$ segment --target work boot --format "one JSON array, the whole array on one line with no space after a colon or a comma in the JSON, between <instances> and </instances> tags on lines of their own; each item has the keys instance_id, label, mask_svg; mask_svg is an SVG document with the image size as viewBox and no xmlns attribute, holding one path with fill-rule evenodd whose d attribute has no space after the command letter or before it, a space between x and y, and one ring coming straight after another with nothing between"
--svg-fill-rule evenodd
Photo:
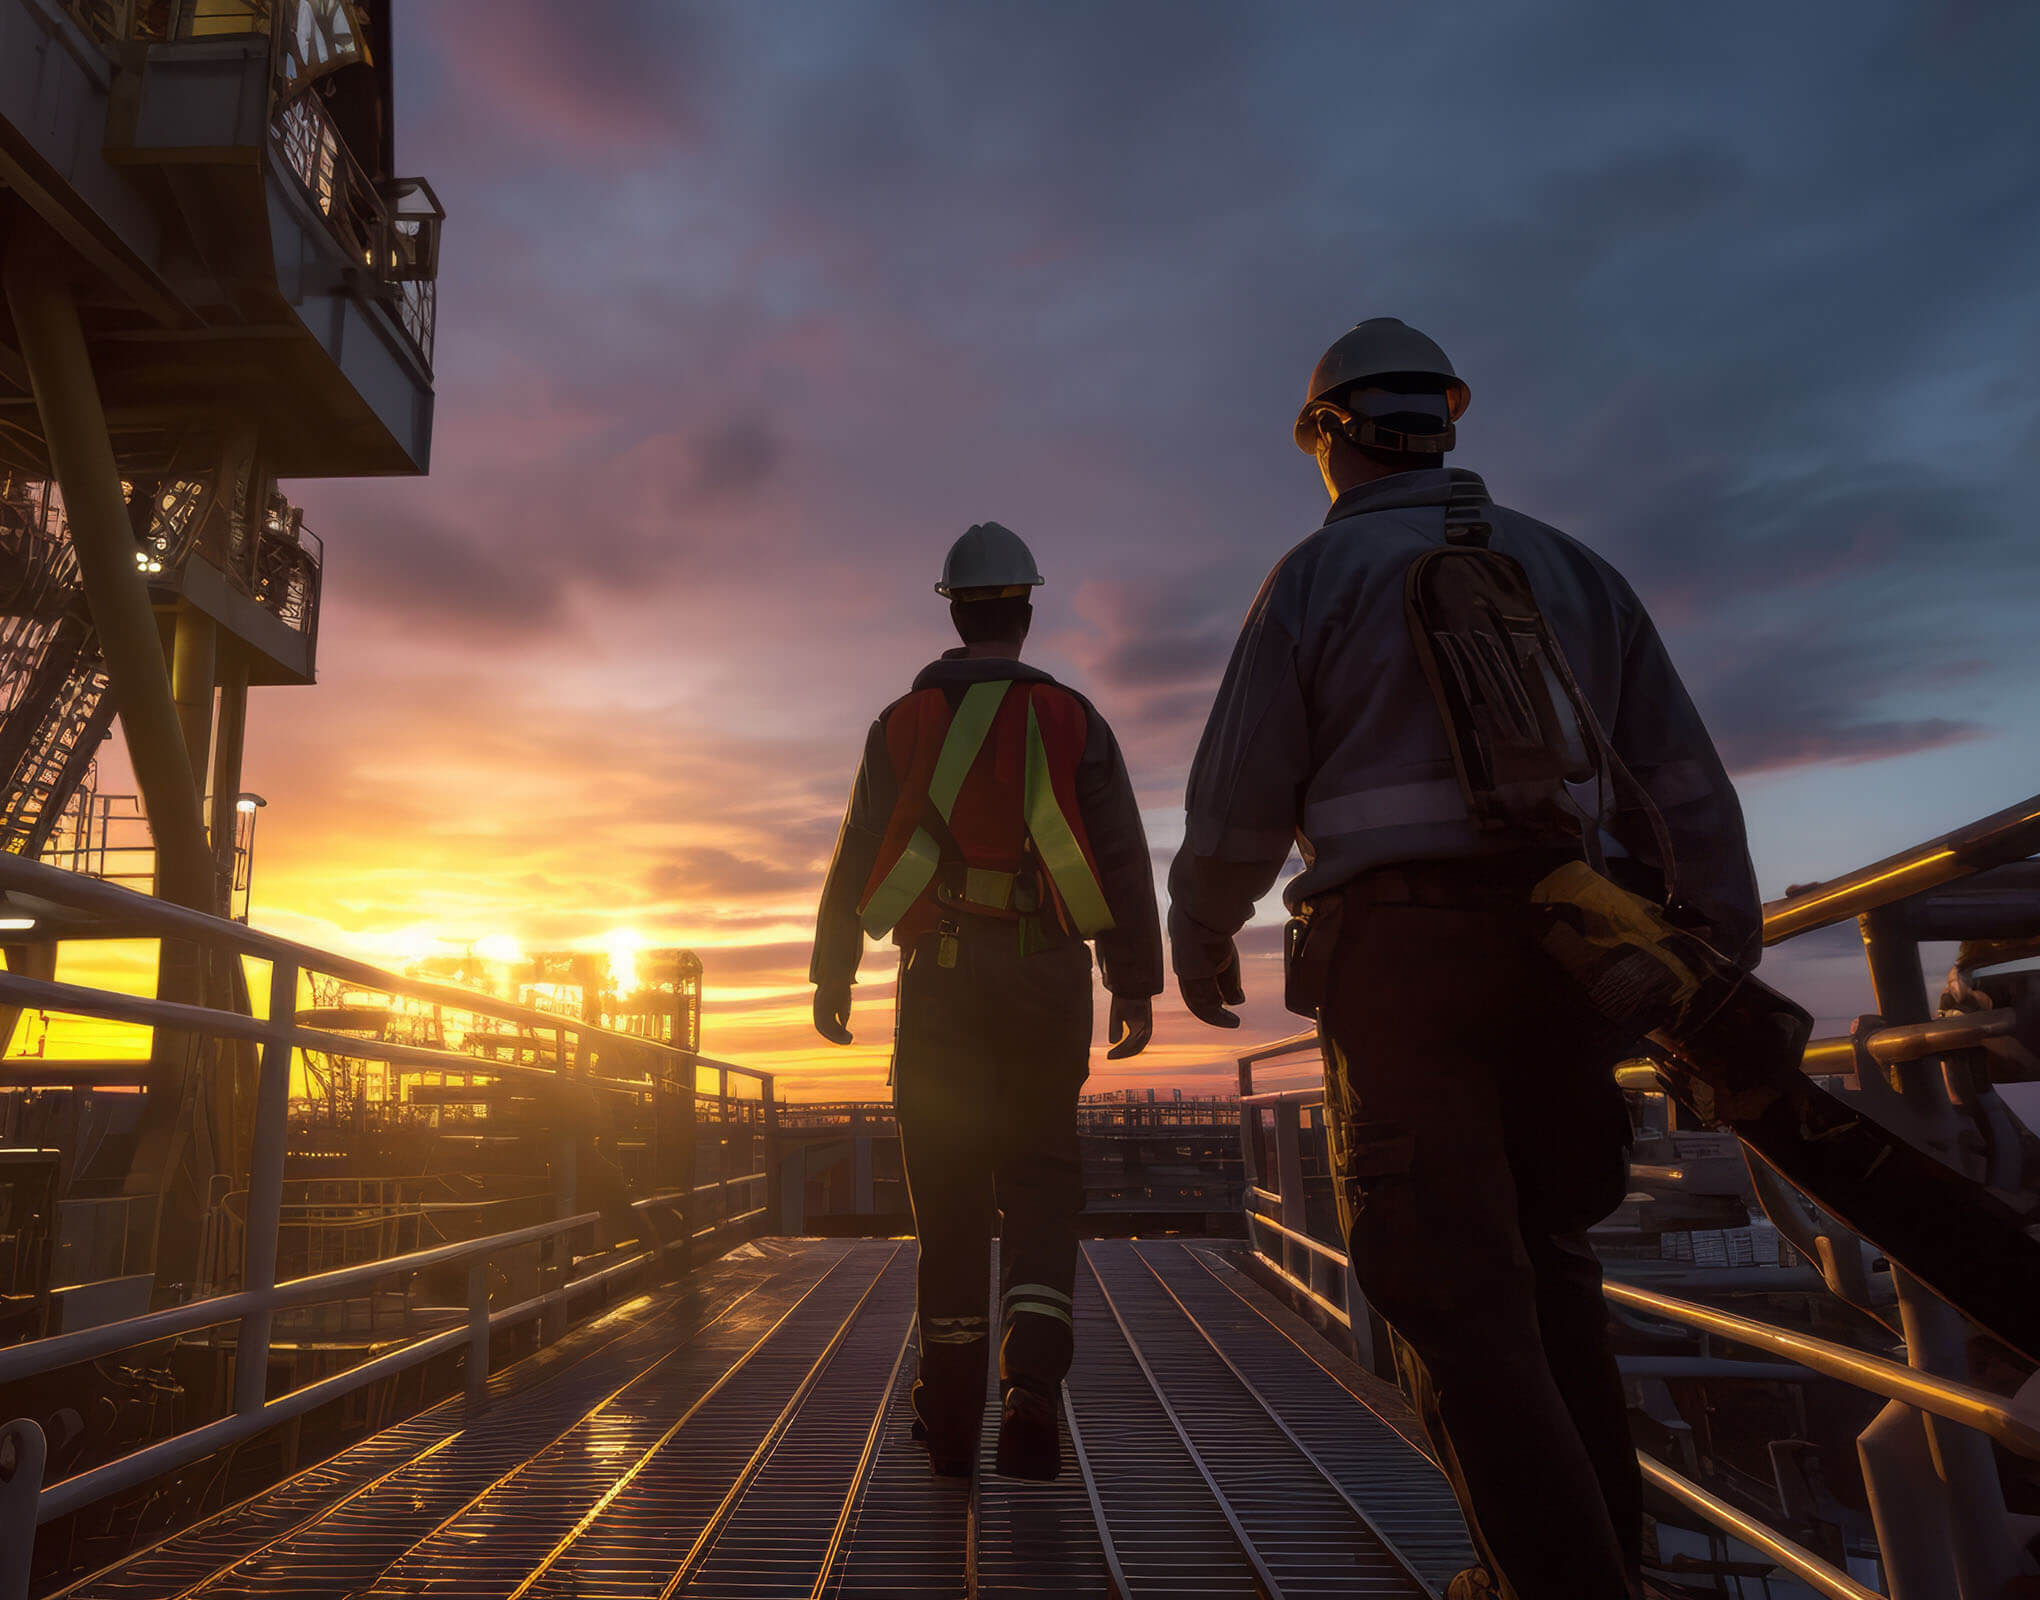
<instances>
[{"instance_id":1,"label":"work boot","mask_svg":"<svg viewBox=\"0 0 2040 1600\"><path fill-rule=\"evenodd\" d=\"M1445 1600L1501 1600L1500 1589L1487 1569L1483 1567L1471 1567L1461 1571L1449 1582Z\"/></svg>"},{"instance_id":2,"label":"work boot","mask_svg":"<svg viewBox=\"0 0 2040 1600\"><path fill-rule=\"evenodd\" d=\"M996 1456L996 1470L1001 1476L1034 1481L1053 1481L1060 1472L1060 1435L1055 1399L1016 1383L1006 1394Z\"/></svg>"},{"instance_id":3,"label":"work boot","mask_svg":"<svg viewBox=\"0 0 2040 1600\"><path fill-rule=\"evenodd\" d=\"M938 1477L969 1479L973 1473L972 1451L953 1441L942 1441L939 1445L923 1421L917 1418L912 1424L911 1437L927 1449L931 1474Z\"/></svg>"}]
</instances>

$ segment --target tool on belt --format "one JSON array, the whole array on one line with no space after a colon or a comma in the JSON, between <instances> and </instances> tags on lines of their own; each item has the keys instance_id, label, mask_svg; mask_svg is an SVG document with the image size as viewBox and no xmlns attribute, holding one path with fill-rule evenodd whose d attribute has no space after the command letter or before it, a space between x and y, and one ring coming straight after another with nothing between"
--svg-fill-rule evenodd
<instances>
[{"instance_id":1,"label":"tool on belt","mask_svg":"<svg viewBox=\"0 0 2040 1600\"><path fill-rule=\"evenodd\" d=\"M1965 1315L2029 1357L2040 1361L2040 1245L2026 1231L2026 1219L1987 1188L1928 1155L1807 1078L1801 1064L1812 1020L1804 1009L1722 955L1701 937L1668 921L1662 908L1573 861L1546 876L1531 894L1548 919L1542 945L1596 1009L1626 1037L1639 1037L1664 1089L1690 1116L1734 1130L1753 1159L1760 1158Z\"/></svg>"}]
</instances>

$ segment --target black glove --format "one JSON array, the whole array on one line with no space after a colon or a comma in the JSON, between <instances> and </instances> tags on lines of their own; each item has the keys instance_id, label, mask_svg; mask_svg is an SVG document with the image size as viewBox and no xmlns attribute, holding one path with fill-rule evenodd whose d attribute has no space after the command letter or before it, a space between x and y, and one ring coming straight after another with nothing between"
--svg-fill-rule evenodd
<instances>
[{"instance_id":1,"label":"black glove","mask_svg":"<svg viewBox=\"0 0 2040 1600\"><path fill-rule=\"evenodd\" d=\"M1186 1008L1201 1021L1211 1026L1228 1029L1237 1029L1241 1019L1226 1006L1243 1004L1244 999L1239 958L1236 945L1228 939L1224 963L1217 973L1211 977L1194 978L1178 974L1178 988Z\"/></svg>"},{"instance_id":2,"label":"black glove","mask_svg":"<svg viewBox=\"0 0 2040 1600\"><path fill-rule=\"evenodd\" d=\"M1107 1053L1107 1060L1125 1059L1140 1054L1151 1040L1153 1028L1153 1013L1151 997L1113 994L1110 1006L1108 1032L1111 1047Z\"/></svg>"},{"instance_id":3,"label":"black glove","mask_svg":"<svg viewBox=\"0 0 2040 1600\"><path fill-rule=\"evenodd\" d=\"M836 1045L849 1045L853 1037L847 1026L851 1010L851 985L847 983L825 983L816 985L813 1007L814 1028L823 1038Z\"/></svg>"}]
</instances>

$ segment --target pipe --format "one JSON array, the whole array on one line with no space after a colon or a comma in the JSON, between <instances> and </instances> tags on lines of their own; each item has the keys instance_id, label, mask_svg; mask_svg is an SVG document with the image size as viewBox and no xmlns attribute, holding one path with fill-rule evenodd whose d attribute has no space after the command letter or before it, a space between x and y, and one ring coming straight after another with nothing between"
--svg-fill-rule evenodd
<instances>
[{"instance_id":1,"label":"pipe","mask_svg":"<svg viewBox=\"0 0 2040 1600\"><path fill-rule=\"evenodd\" d=\"M214 910L217 894L200 809L150 598L135 562L129 511L63 254L42 224L19 218L4 266L4 294L15 323L55 476L61 488L87 601L109 673L110 689L159 855L159 890L166 899L201 910Z\"/></svg>"}]
</instances>

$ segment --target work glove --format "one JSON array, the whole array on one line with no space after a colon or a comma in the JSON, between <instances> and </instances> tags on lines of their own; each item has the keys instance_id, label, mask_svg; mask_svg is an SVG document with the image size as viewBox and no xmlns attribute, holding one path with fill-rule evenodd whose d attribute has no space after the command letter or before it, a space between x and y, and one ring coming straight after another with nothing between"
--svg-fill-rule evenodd
<instances>
[{"instance_id":1,"label":"work glove","mask_svg":"<svg viewBox=\"0 0 2040 1600\"><path fill-rule=\"evenodd\" d=\"M1149 996L1120 995L1115 993L1111 999L1109 1015L1108 1036L1111 1046L1107 1053L1107 1060L1125 1059L1140 1054L1151 1040L1153 1028L1152 1002Z\"/></svg>"},{"instance_id":2,"label":"work glove","mask_svg":"<svg viewBox=\"0 0 2040 1600\"><path fill-rule=\"evenodd\" d=\"M1239 1015L1225 1008L1242 1004L1244 1000L1239 955L1235 944L1228 939L1223 964L1214 975L1207 977L1190 977L1178 973L1178 988L1186 1008L1201 1021L1213 1027L1235 1030L1240 1024Z\"/></svg>"},{"instance_id":3,"label":"work glove","mask_svg":"<svg viewBox=\"0 0 2040 1600\"><path fill-rule=\"evenodd\" d=\"M853 1037L847 1026L852 1004L850 983L823 983L816 986L813 1005L813 1021L815 1029L825 1040L837 1045L852 1044Z\"/></svg>"}]
</instances>

